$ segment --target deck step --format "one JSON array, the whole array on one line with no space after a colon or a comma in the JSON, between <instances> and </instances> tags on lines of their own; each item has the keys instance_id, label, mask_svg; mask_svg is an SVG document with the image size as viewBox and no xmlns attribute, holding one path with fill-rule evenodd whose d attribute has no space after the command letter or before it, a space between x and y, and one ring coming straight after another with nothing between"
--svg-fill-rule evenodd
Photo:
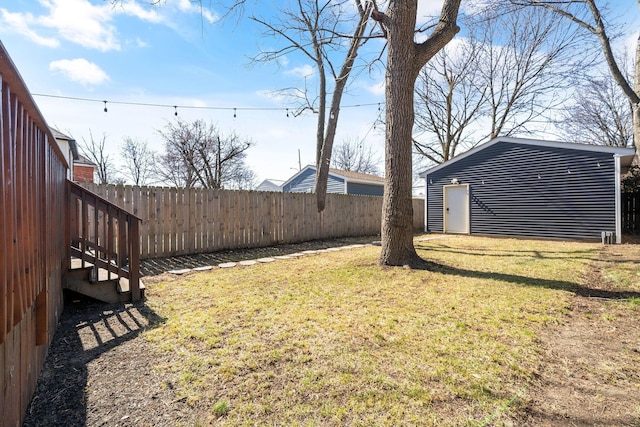
<instances>
[{"instance_id":1,"label":"deck step","mask_svg":"<svg viewBox=\"0 0 640 427\"><path fill-rule=\"evenodd\" d=\"M92 277L94 268L93 263L85 262L83 268L81 259L72 258L71 263L71 267L67 273L64 282L64 288L69 289L92 298L108 303L127 302L131 301L131 293L128 278L119 278L113 272L109 277L109 272L99 267L97 277ZM145 287L141 280L140 283L140 291L143 298Z\"/></svg>"}]
</instances>

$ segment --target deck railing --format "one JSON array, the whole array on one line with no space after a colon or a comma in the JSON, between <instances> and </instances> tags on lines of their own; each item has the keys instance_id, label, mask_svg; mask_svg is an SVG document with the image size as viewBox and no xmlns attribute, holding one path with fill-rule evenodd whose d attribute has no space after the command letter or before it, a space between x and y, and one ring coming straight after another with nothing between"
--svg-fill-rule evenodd
<instances>
[{"instance_id":1,"label":"deck railing","mask_svg":"<svg viewBox=\"0 0 640 427\"><path fill-rule=\"evenodd\" d=\"M67 181L70 197L70 227L71 257L79 259L83 268L89 263L93 266L92 280L98 280L98 269L106 270L107 279L120 278L125 278L129 280L132 301L137 301L141 298L140 285L140 257L139 218L111 203L107 200L71 181Z\"/></svg>"},{"instance_id":2,"label":"deck railing","mask_svg":"<svg viewBox=\"0 0 640 427\"><path fill-rule=\"evenodd\" d=\"M62 277L66 269L67 247L64 223L67 217L67 201L65 183L68 164L53 135L6 50L0 40L0 426L21 426L26 409L30 401L50 343L54 335L63 306Z\"/></svg>"}]
</instances>

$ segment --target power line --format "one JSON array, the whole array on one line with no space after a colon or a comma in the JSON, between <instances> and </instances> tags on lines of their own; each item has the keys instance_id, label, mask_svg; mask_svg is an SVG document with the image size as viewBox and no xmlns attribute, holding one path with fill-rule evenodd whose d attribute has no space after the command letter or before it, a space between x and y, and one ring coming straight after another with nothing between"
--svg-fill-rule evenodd
<instances>
[{"instance_id":1,"label":"power line","mask_svg":"<svg viewBox=\"0 0 640 427\"><path fill-rule=\"evenodd\" d=\"M47 94L32 93L33 96L61 99L76 101L102 103L104 104L104 112L108 111L107 104L139 106L165 108L173 108L176 116L179 109L219 110L234 111L234 116L236 111L284 111L288 113L296 109L292 107L233 107L211 106L195 106L171 104L151 103L102 99L88 98L67 96ZM373 103L368 103L344 105L339 108L354 108L372 106L380 106L383 102L375 102Z\"/></svg>"}]
</instances>

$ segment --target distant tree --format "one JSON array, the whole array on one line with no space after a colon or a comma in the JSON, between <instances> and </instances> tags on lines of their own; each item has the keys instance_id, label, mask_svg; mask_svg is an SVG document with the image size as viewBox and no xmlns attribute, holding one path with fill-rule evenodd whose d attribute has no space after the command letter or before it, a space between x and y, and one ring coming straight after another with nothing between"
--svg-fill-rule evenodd
<instances>
[{"instance_id":1,"label":"distant tree","mask_svg":"<svg viewBox=\"0 0 640 427\"><path fill-rule=\"evenodd\" d=\"M633 115L634 142L636 149L636 155L640 157L640 37L637 41L634 68L634 83L627 79L612 46L612 38L616 35L608 31L613 29L608 26L603 12L607 13L608 1L584 0L579 1L563 0L546 1L542 0L511 0L512 3L520 6L539 7L549 10L591 35L595 36L600 43L603 56L613 78L627 98L632 107ZM640 0L637 4L640 8Z\"/></svg>"},{"instance_id":2,"label":"distant tree","mask_svg":"<svg viewBox=\"0 0 640 427\"><path fill-rule=\"evenodd\" d=\"M255 14L250 18L265 27L268 36L277 38L284 44L274 50L263 50L255 59L261 61L274 61L294 52L300 53L313 63L317 77L317 89L312 91L305 85L305 89L296 88L292 91L300 102L300 110L309 109L317 113L316 138L316 190L318 211L324 210L326 196L328 173L340 111L342 96L354 67L360 47L366 42L367 24L374 2L359 0L294 0L290 8L283 7L271 20L262 19ZM247 0L229 0L232 8L241 8Z\"/></svg>"},{"instance_id":3,"label":"distant tree","mask_svg":"<svg viewBox=\"0 0 640 427\"><path fill-rule=\"evenodd\" d=\"M82 139L83 143L78 145L82 154L82 155L97 165L95 173L99 184L107 184L115 182L116 176L115 165L110 155L106 151L106 136L104 133L101 140L97 140L94 138L91 130L89 130L90 137L88 142L85 138Z\"/></svg>"},{"instance_id":4,"label":"distant tree","mask_svg":"<svg viewBox=\"0 0 640 427\"><path fill-rule=\"evenodd\" d=\"M414 144L416 151L434 163L442 163L488 139L507 135L529 133L540 123L546 123L556 114L566 97L567 89L575 85L576 76L582 75L593 57L591 46L585 42L586 34L562 25L562 18L547 10L530 8L515 8L504 2L491 2L489 6L470 16L463 17L465 27L469 29L467 37L441 51L422 69L416 89L416 122Z\"/></svg>"},{"instance_id":5,"label":"distant tree","mask_svg":"<svg viewBox=\"0 0 640 427\"><path fill-rule=\"evenodd\" d=\"M512 8L501 2L498 8L487 12L479 17L480 23L485 22L486 28L481 39L484 49L480 66L483 83L488 87L487 96L489 128L485 138L490 139L500 136L531 133L534 126L547 121L564 102L566 89L575 86L574 75L578 75L594 61L584 33L564 25L561 17L544 9Z\"/></svg>"},{"instance_id":6,"label":"distant tree","mask_svg":"<svg viewBox=\"0 0 640 427\"><path fill-rule=\"evenodd\" d=\"M347 139L334 147L334 154L332 158L332 167L336 169L376 175L381 174L378 165L380 161L371 147L364 147L362 141L352 140Z\"/></svg>"},{"instance_id":7,"label":"distant tree","mask_svg":"<svg viewBox=\"0 0 640 427\"><path fill-rule=\"evenodd\" d=\"M479 71L479 58L480 48L475 41L462 39L454 49L450 45L441 51L421 70L416 87L416 112L415 133L413 141L417 153L425 157L430 161L437 164L447 161L456 156L461 150L466 151L481 142L481 138L476 137L471 125L477 122L480 118L487 86L483 83Z\"/></svg>"},{"instance_id":8,"label":"distant tree","mask_svg":"<svg viewBox=\"0 0 640 427\"><path fill-rule=\"evenodd\" d=\"M250 141L242 139L235 134L225 136L221 134L215 126L206 124L202 119L189 123L176 118L175 122L170 122L159 132L165 143L165 152L160 159L161 166L160 173L163 180L174 185L182 187L225 188L243 188L251 183L254 178L252 173L244 163L245 151L253 145Z\"/></svg>"},{"instance_id":9,"label":"distant tree","mask_svg":"<svg viewBox=\"0 0 640 427\"><path fill-rule=\"evenodd\" d=\"M121 171L125 178L137 186L142 186L147 185L155 180L156 170L156 153L149 149L146 142L135 138L126 137L121 148L121 155L124 161L124 166Z\"/></svg>"},{"instance_id":10,"label":"distant tree","mask_svg":"<svg viewBox=\"0 0 640 427\"><path fill-rule=\"evenodd\" d=\"M576 142L582 142L597 145L603 145L621 147L627 147L633 143L632 107L627 98L610 76L605 75L600 78L590 78L586 80L584 85L577 89L573 103L566 107L557 126L564 132L564 139Z\"/></svg>"},{"instance_id":11,"label":"distant tree","mask_svg":"<svg viewBox=\"0 0 640 427\"><path fill-rule=\"evenodd\" d=\"M630 169L628 174L621 179L622 189L625 192L640 192L640 166L634 164Z\"/></svg>"}]
</instances>

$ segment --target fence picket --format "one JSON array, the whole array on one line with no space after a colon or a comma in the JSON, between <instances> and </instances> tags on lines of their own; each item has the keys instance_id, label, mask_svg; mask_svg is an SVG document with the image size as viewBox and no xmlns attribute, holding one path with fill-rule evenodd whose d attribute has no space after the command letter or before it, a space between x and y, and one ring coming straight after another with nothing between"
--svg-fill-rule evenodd
<instances>
[{"instance_id":1,"label":"fence picket","mask_svg":"<svg viewBox=\"0 0 640 427\"><path fill-rule=\"evenodd\" d=\"M153 187L140 187L86 184L87 188L117 205L125 208L142 219L141 230L141 259L210 252L236 248L259 247L317 239L379 234L382 206L382 198L374 197L327 194L326 209L321 213L317 212L315 194L203 189L184 189ZM421 230L424 216L424 200L414 199L414 228ZM633 217L627 215L631 224L640 217L636 212ZM626 204L632 206L633 200Z\"/></svg>"}]
</instances>

